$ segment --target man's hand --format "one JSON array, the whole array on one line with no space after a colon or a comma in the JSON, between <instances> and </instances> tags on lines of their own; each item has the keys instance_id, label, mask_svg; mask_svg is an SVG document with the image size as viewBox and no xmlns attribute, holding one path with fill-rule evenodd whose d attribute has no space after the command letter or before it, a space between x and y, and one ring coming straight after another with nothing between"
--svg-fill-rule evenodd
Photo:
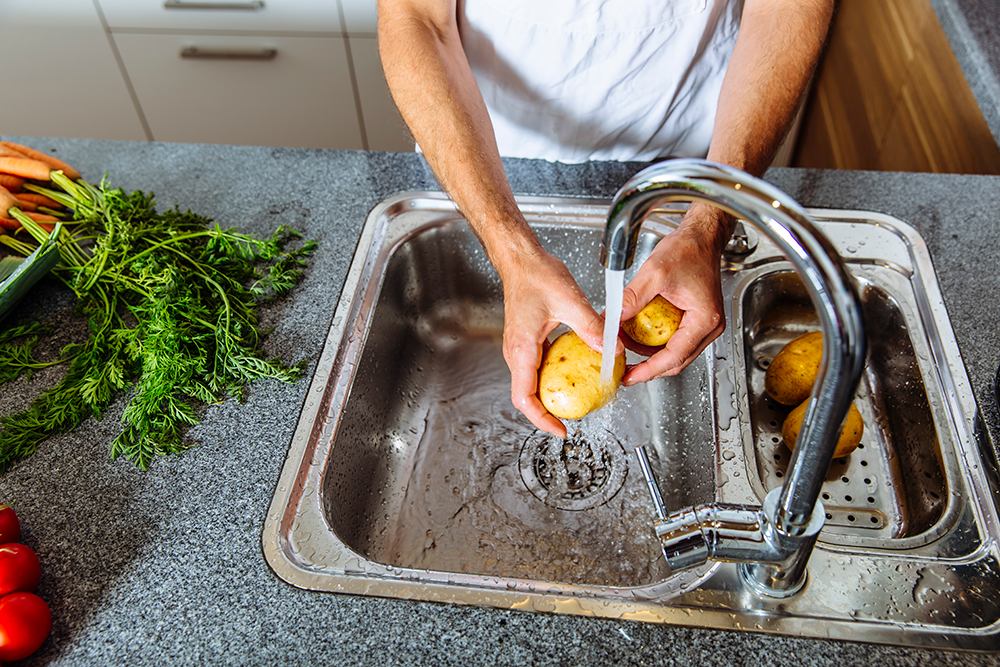
<instances>
[{"instance_id":1,"label":"man's hand","mask_svg":"<svg viewBox=\"0 0 1000 667\"><path fill-rule=\"evenodd\" d=\"M745 0L738 38L720 94L708 160L728 164L758 177L766 170L791 124L808 81L818 61L833 12L834 0ZM659 293L685 312L679 328L664 348L628 371L623 381L626 386L682 371L721 333L725 326L720 287L720 255L732 232L732 219L706 204L692 204L681 226L660 241L624 293L622 318L628 320Z\"/></svg>"},{"instance_id":2,"label":"man's hand","mask_svg":"<svg viewBox=\"0 0 1000 667\"><path fill-rule=\"evenodd\" d=\"M501 276L504 288L504 318L503 353L511 373L511 397L513 405L525 415L535 426L559 437L566 437L566 426L544 408L537 395L538 372L548 334L561 324L569 325L592 349L601 350L604 320L589 303L583 293L562 262L539 247L536 252L519 256L515 260L502 264Z\"/></svg>"},{"instance_id":3,"label":"man's hand","mask_svg":"<svg viewBox=\"0 0 1000 667\"><path fill-rule=\"evenodd\" d=\"M505 174L487 110L462 47L454 0L379 0L379 48L389 88L400 111L433 170L456 203L481 242L493 266L497 268L504 286L505 316L503 353L512 374L512 403L538 427L561 437L567 432L562 423L544 409L537 396L537 375L547 335L561 323L570 326L594 349L600 349L603 323L562 263L544 251L519 210Z\"/></svg>"},{"instance_id":4,"label":"man's hand","mask_svg":"<svg viewBox=\"0 0 1000 667\"><path fill-rule=\"evenodd\" d=\"M646 360L628 370L623 380L625 386L679 373L697 357L725 329L725 318L722 305L720 270L720 254L731 228L731 221L720 212L705 205L693 204L682 225L662 239L656 246L624 291L622 321L628 320L659 294L685 312L678 328L666 345Z\"/></svg>"}]
</instances>

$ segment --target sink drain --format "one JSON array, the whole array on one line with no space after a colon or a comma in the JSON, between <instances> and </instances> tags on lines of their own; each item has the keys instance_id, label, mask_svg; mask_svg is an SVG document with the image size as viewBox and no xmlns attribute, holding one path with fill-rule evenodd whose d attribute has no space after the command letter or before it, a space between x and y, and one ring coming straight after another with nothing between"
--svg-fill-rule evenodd
<instances>
[{"instance_id":1,"label":"sink drain","mask_svg":"<svg viewBox=\"0 0 1000 667\"><path fill-rule=\"evenodd\" d=\"M538 430L524 442L519 459L519 467L522 480L529 491L537 498L548 506L560 509L577 511L590 509L605 504L615 496L624 484L628 466L627 456L620 442L610 436L596 440L585 439L579 431L564 440Z\"/></svg>"}]
</instances>

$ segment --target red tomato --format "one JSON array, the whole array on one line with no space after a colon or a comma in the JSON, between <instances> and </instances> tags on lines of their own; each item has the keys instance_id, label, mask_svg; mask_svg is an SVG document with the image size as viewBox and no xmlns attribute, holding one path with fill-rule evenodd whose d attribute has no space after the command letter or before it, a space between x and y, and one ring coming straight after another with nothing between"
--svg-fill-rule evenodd
<instances>
[{"instance_id":1,"label":"red tomato","mask_svg":"<svg viewBox=\"0 0 1000 667\"><path fill-rule=\"evenodd\" d=\"M39 559L32 549L22 544L16 543L0 544L0 596L17 591L33 592L40 581L41 571Z\"/></svg>"},{"instance_id":2,"label":"red tomato","mask_svg":"<svg viewBox=\"0 0 1000 667\"><path fill-rule=\"evenodd\" d=\"M35 652L44 642L51 630L52 622L51 613L46 603L35 594L24 592L15 592L0 598L0 662L14 661L22 659Z\"/></svg>"},{"instance_id":3,"label":"red tomato","mask_svg":"<svg viewBox=\"0 0 1000 667\"><path fill-rule=\"evenodd\" d=\"M18 518L12 508L8 506L0 505L0 544L11 542L17 542L20 538L20 526Z\"/></svg>"}]
</instances>

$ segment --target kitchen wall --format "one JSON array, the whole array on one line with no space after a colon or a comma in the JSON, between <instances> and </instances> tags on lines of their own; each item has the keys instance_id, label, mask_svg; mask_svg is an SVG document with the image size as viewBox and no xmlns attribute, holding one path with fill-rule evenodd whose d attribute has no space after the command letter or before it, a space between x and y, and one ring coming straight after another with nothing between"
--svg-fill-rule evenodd
<instances>
[{"instance_id":1,"label":"kitchen wall","mask_svg":"<svg viewBox=\"0 0 1000 667\"><path fill-rule=\"evenodd\" d=\"M0 109L0 133L29 135L376 150L413 150L413 143L390 98L380 67L375 34L375 0L3 0L0 4L0 57L5 65L9 93Z\"/></svg>"}]
</instances>

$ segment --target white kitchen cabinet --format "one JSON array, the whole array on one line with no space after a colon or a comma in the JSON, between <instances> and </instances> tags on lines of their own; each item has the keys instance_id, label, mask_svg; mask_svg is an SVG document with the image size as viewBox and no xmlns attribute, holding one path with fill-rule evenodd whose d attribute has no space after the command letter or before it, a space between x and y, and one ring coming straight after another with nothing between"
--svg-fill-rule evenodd
<instances>
[{"instance_id":1,"label":"white kitchen cabinet","mask_svg":"<svg viewBox=\"0 0 1000 667\"><path fill-rule=\"evenodd\" d=\"M413 152L415 144L390 95L381 65L376 37L377 31L377 0L340 0L343 13L344 23L351 50L367 144L370 150Z\"/></svg>"},{"instance_id":2,"label":"white kitchen cabinet","mask_svg":"<svg viewBox=\"0 0 1000 667\"><path fill-rule=\"evenodd\" d=\"M7 93L0 107L0 133L15 135L55 136L127 140L143 140L147 138L138 113L92 0L1 0L0 5L0 62L5 63L4 71Z\"/></svg>"},{"instance_id":3,"label":"white kitchen cabinet","mask_svg":"<svg viewBox=\"0 0 1000 667\"><path fill-rule=\"evenodd\" d=\"M350 41L361 109L362 111L368 150L406 152L414 150L415 144L391 97L380 62L377 41L374 37L364 37L350 36Z\"/></svg>"},{"instance_id":4,"label":"white kitchen cabinet","mask_svg":"<svg viewBox=\"0 0 1000 667\"><path fill-rule=\"evenodd\" d=\"M255 35L112 33L154 140L346 149L361 149L363 145L344 38Z\"/></svg>"},{"instance_id":5,"label":"white kitchen cabinet","mask_svg":"<svg viewBox=\"0 0 1000 667\"><path fill-rule=\"evenodd\" d=\"M236 31L242 33L258 33L277 34L285 32L300 32L342 34L342 29L336 0L98 0L111 31L173 30L186 31Z\"/></svg>"},{"instance_id":6,"label":"white kitchen cabinet","mask_svg":"<svg viewBox=\"0 0 1000 667\"><path fill-rule=\"evenodd\" d=\"M374 36L377 31L377 0L340 0L344 15L345 30L351 35L365 35Z\"/></svg>"},{"instance_id":7,"label":"white kitchen cabinet","mask_svg":"<svg viewBox=\"0 0 1000 667\"><path fill-rule=\"evenodd\" d=\"M51 136L403 151L413 151L413 142L389 94L381 68L376 39L376 0L0 0L0 58L20 65L18 94L0 104L0 133Z\"/></svg>"}]
</instances>

